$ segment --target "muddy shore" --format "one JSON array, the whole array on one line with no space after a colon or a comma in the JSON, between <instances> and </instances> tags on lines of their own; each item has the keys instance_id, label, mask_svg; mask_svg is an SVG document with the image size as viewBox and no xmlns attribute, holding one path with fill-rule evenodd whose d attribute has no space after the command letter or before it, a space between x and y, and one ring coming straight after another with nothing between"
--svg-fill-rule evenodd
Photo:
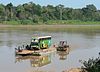
<instances>
[{"instance_id":1,"label":"muddy shore","mask_svg":"<svg viewBox=\"0 0 100 72\"><path fill-rule=\"evenodd\" d=\"M64 31L73 32L87 32L85 31L91 32L95 32L93 31L98 32L100 29L100 25L6 25L0 24L0 29L3 30L17 30L15 29L20 30L28 30L41 31L55 31L55 32L59 31L63 31L64 33Z\"/></svg>"}]
</instances>

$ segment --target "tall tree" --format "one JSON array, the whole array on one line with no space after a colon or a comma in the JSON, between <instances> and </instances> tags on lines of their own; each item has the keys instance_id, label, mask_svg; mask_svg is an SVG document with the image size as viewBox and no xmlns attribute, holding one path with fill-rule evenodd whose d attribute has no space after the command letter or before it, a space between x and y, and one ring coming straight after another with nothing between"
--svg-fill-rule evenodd
<instances>
[{"instance_id":1,"label":"tall tree","mask_svg":"<svg viewBox=\"0 0 100 72\"><path fill-rule=\"evenodd\" d=\"M6 5L7 16L11 19L12 19L13 15L13 5L14 4L10 3Z\"/></svg>"},{"instance_id":2,"label":"tall tree","mask_svg":"<svg viewBox=\"0 0 100 72\"><path fill-rule=\"evenodd\" d=\"M0 21L6 19L4 18L5 16L5 9L4 5L0 4Z\"/></svg>"},{"instance_id":3,"label":"tall tree","mask_svg":"<svg viewBox=\"0 0 100 72\"><path fill-rule=\"evenodd\" d=\"M16 8L16 13L17 11L16 16L16 17L21 20L21 19L25 19L25 13L24 15L25 12L24 7L22 5L18 5Z\"/></svg>"},{"instance_id":4,"label":"tall tree","mask_svg":"<svg viewBox=\"0 0 100 72\"><path fill-rule=\"evenodd\" d=\"M90 5L85 6L87 7L82 8L83 14L84 15L86 20L94 20L95 12L97 11L96 7L92 4Z\"/></svg>"}]
</instances>

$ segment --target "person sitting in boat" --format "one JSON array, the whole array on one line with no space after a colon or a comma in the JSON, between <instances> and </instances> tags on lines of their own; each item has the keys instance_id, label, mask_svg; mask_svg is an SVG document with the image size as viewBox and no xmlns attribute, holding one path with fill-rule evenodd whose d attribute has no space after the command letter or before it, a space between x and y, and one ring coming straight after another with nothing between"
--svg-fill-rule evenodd
<instances>
[{"instance_id":1,"label":"person sitting in boat","mask_svg":"<svg viewBox=\"0 0 100 72\"><path fill-rule=\"evenodd\" d=\"M22 52L22 48L21 50L20 46L18 46L18 52Z\"/></svg>"},{"instance_id":2,"label":"person sitting in boat","mask_svg":"<svg viewBox=\"0 0 100 72\"><path fill-rule=\"evenodd\" d=\"M27 45L26 48L27 50L31 50L29 45Z\"/></svg>"}]
</instances>

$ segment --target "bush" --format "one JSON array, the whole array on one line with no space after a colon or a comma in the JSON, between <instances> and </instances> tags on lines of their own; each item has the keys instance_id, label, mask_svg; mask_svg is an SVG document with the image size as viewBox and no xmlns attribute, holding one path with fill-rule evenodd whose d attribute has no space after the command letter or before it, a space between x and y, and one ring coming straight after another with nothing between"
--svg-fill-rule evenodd
<instances>
[{"instance_id":1,"label":"bush","mask_svg":"<svg viewBox=\"0 0 100 72\"><path fill-rule=\"evenodd\" d=\"M87 60L89 61L84 61L82 62L84 66L85 67L81 67L83 68L88 72L100 72L100 58L99 57L95 59L92 59L94 58Z\"/></svg>"}]
</instances>

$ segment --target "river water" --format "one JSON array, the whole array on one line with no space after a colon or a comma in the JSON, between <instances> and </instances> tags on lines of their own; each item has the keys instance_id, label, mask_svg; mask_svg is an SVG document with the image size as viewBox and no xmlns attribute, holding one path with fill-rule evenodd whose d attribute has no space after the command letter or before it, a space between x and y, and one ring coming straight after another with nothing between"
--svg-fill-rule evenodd
<instances>
[{"instance_id":1,"label":"river water","mask_svg":"<svg viewBox=\"0 0 100 72\"><path fill-rule=\"evenodd\" d=\"M61 72L65 70L67 70L71 68L81 67L83 65L78 61L81 60L87 60L92 57L95 58L99 56L98 54L100 51L100 33L98 32L99 33L91 32L93 33L83 32L66 32L50 32L44 31L44 32L28 30L0 30L0 72ZM15 48L24 44L29 44L32 36L46 36L44 35L48 35L52 36L52 45L57 43L62 40L66 40L68 43L70 47L70 51L67 53L56 52L46 55L39 57L33 58L35 57L16 57L15 54Z\"/></svg>"}]
</instances>

